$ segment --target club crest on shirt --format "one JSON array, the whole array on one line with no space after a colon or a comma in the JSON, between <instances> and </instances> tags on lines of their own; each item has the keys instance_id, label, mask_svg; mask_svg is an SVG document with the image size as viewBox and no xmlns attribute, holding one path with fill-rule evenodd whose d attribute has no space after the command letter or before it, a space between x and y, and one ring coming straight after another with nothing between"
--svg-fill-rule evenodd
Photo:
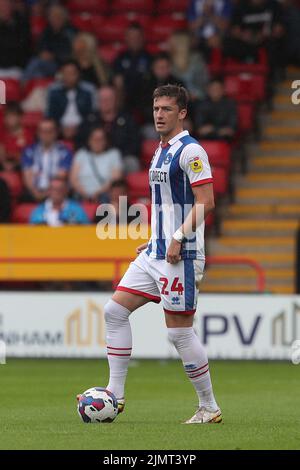
<instances>
[{"instance_id":1,"label":"club crest on shirt","mask_svg":"<svg viewBox=\"0 0 300 470\"><path fill-rule=\"evenodd\" d=\"M190 161L189 165L192 171L196 173L198 173L202 171L203 169L203 165L201 160L200 157L196 156Z\"/></svg>"},{"instance_id":2,"label":"club crest on shirt","mask_svg":"<svg viewBox=\"0 0 300 470\"><path fill-rule=\"evenodd\" d=\"M164 160L164 164L166 164L166 165L170 163L172 159L173 155L170 153L168 153L165 158Z\"/></svg>"}]
</instances>

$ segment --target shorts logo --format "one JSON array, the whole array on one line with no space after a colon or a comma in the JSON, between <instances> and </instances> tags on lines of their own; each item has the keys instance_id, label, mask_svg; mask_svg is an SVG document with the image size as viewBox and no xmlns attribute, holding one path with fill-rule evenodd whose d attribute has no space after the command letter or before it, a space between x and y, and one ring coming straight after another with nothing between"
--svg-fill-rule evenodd
<instances>
[{"instance_id":1,"label":"shorts logo","mask_svg":"<svg viewBox=\"0 0 300 470\"><path fill-rule=\"evenodd\" d=\"M194 157L192 161L189 163L190 167L193 172L198 173L202 171L203 169L203 165L201 159L200 161L200 157Z\"/></svg>"},{"instance_id":2,"label":"shorts logo","mask_svg":"<svg viewBox=\"0 0 300 470\"><path fill-rule=\"evenodd\" d=\"M180 301L179 297L172 297L171 301L172 305L180 305Z\"/></svg>"}]
</instances>

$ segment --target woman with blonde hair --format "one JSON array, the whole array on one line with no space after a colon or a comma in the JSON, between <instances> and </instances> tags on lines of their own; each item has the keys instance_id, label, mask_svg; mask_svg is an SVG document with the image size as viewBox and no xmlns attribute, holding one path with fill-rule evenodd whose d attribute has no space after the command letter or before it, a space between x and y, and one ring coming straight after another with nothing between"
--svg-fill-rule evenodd
<instances>
[{"instance_id":1,"label":"woman with blonde hair","mask_svg":"<svg viewBox=\"0 0 300 470\"><path fill-rule=\"evenodd\" d=\"M202 99L205 95L206 88L209 80L209 76L207 67L200 53L196 52L192 50L192 40L188 31L176 31L170 36L169 43L169 53L172 64L172 73L177 80L185 85L189 92L192 100L198 99Z\"/></svg>"},{"instance_id":2,"label":"woman with blonde hair","mask_svg":"<svg viewBox=\"0 0 300 470\"><path fill-rule=\"evenodd\" d=\"M85 32L80 32L75 37L72 44L73 53L73 57L77 62L81 71L81 79L93 83L97 87L108 84L110 77L110 72L107 65L99 55L97 48L97 43L96 39L92 34Z\"/></svg>"}]
</instances>

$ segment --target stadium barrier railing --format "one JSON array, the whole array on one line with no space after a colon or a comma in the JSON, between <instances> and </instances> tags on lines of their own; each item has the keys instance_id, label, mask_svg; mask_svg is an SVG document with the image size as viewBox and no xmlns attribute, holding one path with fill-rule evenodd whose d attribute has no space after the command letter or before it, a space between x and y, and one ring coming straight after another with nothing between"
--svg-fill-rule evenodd
<instances>
[{"instance_id":1,"label":"stadium barrier railing","mask_svg":"<svg viewBox=\"0 0 300 470\"><path fill-rule=\"evenodd\" d=\"M115 288L122 276L121 267L124 263L129 263L133 261L133 258L125 257L120 258L90 257L23 257L10 257L6 258L0 258L0 263L21 264L41 264L46 263L61 264L66 263L75 264L86 263L90 264L99 263L112 263L114 266L114 274L112 278L112 287ZM266 279L265 272L261 265L251 258L243 257L207 256L206 259L206 266L217 265L244 265L248 266L254 270L256 274L256 292L265 293L266 283Z\"/></svg>"}]
</instances>

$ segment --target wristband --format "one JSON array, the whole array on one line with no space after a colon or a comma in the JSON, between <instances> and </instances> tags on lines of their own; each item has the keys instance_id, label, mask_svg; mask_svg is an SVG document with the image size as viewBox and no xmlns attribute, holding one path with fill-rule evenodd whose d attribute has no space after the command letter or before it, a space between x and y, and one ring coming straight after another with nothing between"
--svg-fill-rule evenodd
<instances>
[{"instance_id":1,"label":"wristband","mask_svg":"<svg viewBox=\"0 0 300 470\"><path fill-rule=\"evenodd\" d=\"M183 232L179 229L173 234L173 240L174 238L177 242L181 243L183 242L185 237L184 236Z\"/></svg>"}]
</instances>

